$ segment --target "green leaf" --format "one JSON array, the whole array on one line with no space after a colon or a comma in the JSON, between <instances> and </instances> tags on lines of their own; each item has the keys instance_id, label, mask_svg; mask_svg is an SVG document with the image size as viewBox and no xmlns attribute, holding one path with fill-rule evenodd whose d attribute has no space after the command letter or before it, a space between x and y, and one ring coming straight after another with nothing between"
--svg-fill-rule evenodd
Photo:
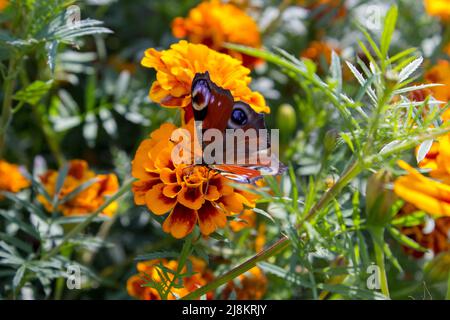
<instances>
[{"instance_id":1,"label":"green leaf","mask_svg":"<svg viewBox=\"0 0 450 320\"><path fill-rule=\"evenodd\" d=\"M259 214L268 219L272 222L275 223L275 221L273 217L267 212L261 209L257 208L253 208L252 211L253 211L258 214Z\"/></svg>"},{"instance_id":2,"label":"green leaf","mask_svg":"<svg viewBox=\"0 0 450 320\"><path fill-rule=\"evenodd\" d=\"M394 239L395 239L401 244L408 247L420 252L425 252L428 250L419 244L410 238L400 232L397 228L391 226L388 230Z\"/></svg>"},{"instance_id":3,"label":"green leaf","mask_svg":"<svg viewBox=\"0 0 450 320\"><path fill-rule=\"evenodd\" d=\"M52 86L53 80L50 80L46 82L37 80L25 88L19 91L14 95L14 99L21 102L29 104L33 106L37 105L42 98L48 93Z\"/></svg>"},{"instance_id":4,"label":"green leaf","mask_svg":"<svg viewBox=\"0 0 450 320\"><path fill-rule=\"evenodd\" d=\"M391 7L386 16L383 30L380 43L381 53L384 60L386 60L388 52L392 38L393 33L394 33L398 15L398 9L395 5Z\"/></svg>"},{"instance_id":5,"label":"green leaf","mask_svg":"<svg viewBox=\"0 0 450 320\"><path fill-rule=\"evenodd\" d=\"M81 184L76 188L61 199L59 200L59 204L62 204L73 199L74 198L83 191L87 189L98 181L98 179L97 178L93 178Z\"/></svg>"},{"instance_id":6,"label":"green leaf","mask_svg":"<svg viewBox=\"0 0 450 320\"><path fill-rule=\"evenodd\" d=\"M398 79L399 83L400 83L408 79L420 66L423 62L423 58L421 56L410 63L404 68L401 70L398 76L399 80Z\"/></svg>"},{"instance_id":7,"label":"green leaf","mask_svg":"<svg viewBox=\"0 0 450 320\"><path fill-rule=\"evenodd\" d=\"M392 221L392 225L394 226L401 227L410 227L419 225L424 223L427 216L426 212L421 211L417 211L410 214L397 218Z\"/></svg>"},{"instance_id":8,"label":"green leaf","mask_svg":"<svg viewBox=\"0 0 450 320\"><path fill-rule=\"evenodd\" d=\"M65 163L61 169L59 170L57 179L56 183L55 192L52 203L53 209L55 211L59 204L59 197L61 190L63 187L69 171L69 164Z\"/></svg>"},{"instance_id":9,"label":"green leaf","mask_svg":"<svg viewBox=\"0 0 450 320\"><path fill-rule=\"evenodd\" d=\"M336 51L332 51L332 59L330 68L331 74L334 80L337 81L337 84L336 93L339 98L342 91L342 69L341 62L339 56L334 52Z\"/></svg>"},{"instance_id":10,"label":"green leaf","mask_svg":"<svg viewBox=\"0 0 450 320\"><path fill-rule=\"evenodd\" d=\"M35 214L44 221L48 220L48 216L45 212L41 210L41 208L35 205L29 201L24 200L16 196L15 194L7 192L3 192L2 195L6 197L8 199L14 202L22 207L32 214Z\"/></svg>"},{"instance_id":11,"label":"green leaf","mask_svg":"<svg viewBox=\"0 0 450 320\"><path fill-rule=\"evenodd\" d=\"M13 279L13 288L16 289L20 284L27 268L26 265L22 265L17 271Z\"/></svg>"},{"instance_id":12,"label":"green leaf","mask_svg":"<svg viewBox=\"0 0 450 320\"><path fill-rule=\"evenodd\" d=\"M348 145L352 152L355 152L354 146L352 141L349 135L343 132L340 133L342 140L343 138L344 142Z\"/></svg>"},{"instance_id":13,"label":"green leaf","mask_svg":"<svg viewBox=\"0 0 450 320\"><path fill-rule=\"evenodd\" d=\"M432 139L428 140L427 140L421 143L418 149L416 157L417 163L420 163L426 156L430 150L433 144L434 140Z\"/></svg>"},{"instance_id":14,"label":"green leaf","mask_svg":"<svg viewBox=\"0 0 450 320\"><path fill-rule=\"evenodd\" d=\"M15 247L24 251L29 254L32 253L32 246L27 243L21 240L20 239L8 234L0 232L0 239L8 243L9 243Z\"/></svg>"},{"instance_id":15,"label":"green leaf","mask_svg":"<svg viewBox=\"0 0 450 320\"><path fill-rule=\"evenodd\" d=\"M40 239L40 235L39 233L33 225L29 224L22 220L17 218L10 215L6 212L4 211L0 211L0 216L2 216L9 221L18 225L19 228L30 235L31 235L37 239Z\"/></svg>"}]
</instances>

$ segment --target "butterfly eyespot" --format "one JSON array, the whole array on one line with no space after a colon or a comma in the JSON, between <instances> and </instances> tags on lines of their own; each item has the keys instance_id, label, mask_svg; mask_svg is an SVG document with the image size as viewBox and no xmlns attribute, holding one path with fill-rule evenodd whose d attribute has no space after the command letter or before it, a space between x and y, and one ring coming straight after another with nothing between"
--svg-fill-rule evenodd
<instances>
[{"instance_id":1,"label":"butterfly eyespot","mask_svg":"<svg viewBox=\"0 0 450 320\"><path fill-rule=\"evenodd\" d=\"M232 111L231 120L234 124L241 126L245 125L248 121L248 119L246 113L241 109L237 108Z\"/></svg>"},{"instance_id":2,"label":"butterfly eyespot","mask_svg":"<svg viewBox=\"0 0 450 320\"><path fill-rule=\"evenodd\" d=\"M204 109L208 104L211 98L211 93L209 88L207 82L203 80L199 80L195 85L193 90L192 91L192 105L194 109L195 110L200 111Z\"/></svg>"}]
</instances>

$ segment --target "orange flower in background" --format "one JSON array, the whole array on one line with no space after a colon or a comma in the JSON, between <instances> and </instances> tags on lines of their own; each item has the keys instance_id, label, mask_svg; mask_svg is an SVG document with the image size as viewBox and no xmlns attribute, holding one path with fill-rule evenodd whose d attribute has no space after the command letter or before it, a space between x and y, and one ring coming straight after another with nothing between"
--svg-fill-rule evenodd
<instances>
[{"instance_id":1,"label":"orange flower in background","mask_svg":"<svg viewBox=\"0 0 450 320\"><path fill-rule=\"evenodd\" d=\"M191 88L193 79L196 73L203 73L208 71L211 79L216 85L230 91L236 101L242 101L248 104L258 113L262 112L269 113L270 109L266 104L264 97L260 93L252 91L249 86L251 79L249 76L250 70L244 67L240 61L225 54L219 53L201 44L192 44L183 40L176 44L173 44L169 50L159 51L152 48L147 50L141 64L146 67L156 69L156 80L151 87L149 95L153 101L167 107L176 107L185 108L191 105Z\"/></svg>"},{"instance_id":2,"label":"orange flower in background","mask_svg":"<svg viewBox=\"0 0 450 320\"><path fill-rule=\"evenodd\" d=\"M89 169L87 162L83 160L71 160L69 163L69 168L67 176L61 189L58 197L62 199L84 183L96 179L96 182L90 185L72 198L59 205L57 209L62 212L65 216L89 214L92 213L104 204L108 196L115 194L119 188L118 180L116 174L97 175ZM48 194L52 197L54 196L58 177L58 171L50 170L41 176L41 180ZM111 216L115 213L118 207L118 203L113 201L102 213L106 215ZM54 208L44 195L39 195L38 199L45 207L49 211L53 211Z\"/></svg>"},{"instance_id":3,"label":"orange flower in background","mask_svg":"<svg viewBox=\"0 0 450 320\"><path fill-rule=\"evenodd\" d=\"M137 266L138 275L134 275L129 278L127 282L127 290L129 295L137 299L144 300L161 300L161 296L157 290L151 287L145 285L151 283L158 283L162 285L168 286L170 281L173 280L173 275L168 272L168 280L166 284L162 283L161 275L163 272L161 265L175 272L178 266L178 262L174 260L158 259L138 263ZM208 270L205 261L192 257L190 259L192 265L193 275L188 277L183 277L183 287L181 288L176 285L172 286L166 298L170 300L175 300L184 296L194 291L198 288L205 285L213 279L212 271ZM212 299L214 293L210 292L206 296L208 300ZM182 273L186 273L186 267L184 267Z\"/></svg>"},{"instance_id":4,"label":"orange flower in background","mask_svg":"<svg viewBox=\"0 0 450 320\"><path fill-rule=\"evenodd\" d=\"M450 101L450 62L445 60L439 60L437 64L427 71L425 75L425 79L427 83L431 83L442 84L442 86L438 86L429 88L434 98L440 101L446 102ZM447 109L442 115L442 119L445 121L450 120L450 113Z\"/></svg>"},{"instance_id":5,"label":"orange flower in background","mask_svg":"<svg viewBox=\"0 0 450 320\"><path fill-rule=\"evenodd\" d=\"M431 230L425 230L425 224L409 227L403 227L399 230L405 235L412 239L423 247L432 250L435 255L436 255L442 252L450 251L450 243L448 235L450 231L450 217L443 217L434 219L434 228ZM399 216L411 214L419 210L410 203L406 203L399 213ZM409 254L417 258L423 258L424 252L414 250L414 249L404 246L403 249Z\"/></svg>"},{"instance_id":6,"label":"orange flower in background","mask_svg":"<svg viewBox=\"0 0 450 320\"><path fill-rule=\"evenodd\" d=\"M443 20L450 20L450 0L424 0L425 9L430 16L434 16L438 17Z\"/></svg>"},{"instance_id":7,"label":"orange flower in background","mask_svg":"<svg viewBox=\"0 0 450 320\"><path fill-rule=\"evenodd\" d=\"M243 211L243 213L239 216L239 220L236 220L230 221L230 227L234 232L238 232L244 229L245 228L251 228L255 226L256 222L256 213L252 210L248 209Z\"/></svg>"},{"instance_id":8,"label":"orange flower in background","mask_svg":"<svg viewBox=\"0 0 450 320\"><path fill-rule=\"evenodd\" d=\"M263 298L267 290L267 285L268 281L266 277L262 271L259 267L255 267L246 272L247 273L242 274L232 281L228 283L222 293L223 299L228 299L234 291L237 300L259 300Z\"/></svg>"},{"instance_id":9,"label":"orange flower in background","mask_svg":"<svg viewBox=\"0 0 450 320\"><path fill-rule=\"evenodd\" d=\"M450 185L428 178L424 176L405 162L400 160L398 162L399 166L408 172L407 175L397 178L394 183L394 191L400 198L431 215L438 216L450 216Z\"/></svg>"},{"instance_id":10,"label":"orange flower in background","mask_svg":"<svg viewBox=\"0 0 450 320\"><path fill-rule=\"evenodd\" d=\"M301 53L301 57L309 59L313 61L320 69L323 64L322 61L326 62L327 66L331 65L332 51L334 51L338 54L340 54L340 49L327 42L319 41L312 41L309 46Z\"/></svg>"},{"instance_id":11,"label":"orange flower in background","mask_svg":"<svg viewBox=\"0 0 450 320\"><path fill-rule=\"evenodd\" d=\"M232 4L221 3L220 0L204 1L191 10L186 18L179 17L175 18L172 24L172 31L174 36L178 38L186 38L191 42L197 44L203 44L214 50L225 53L243 62L245 66L251 68L258 62L257 58L245 55L235 51L224 48L224 43L234 43L257 48L261 47L261 41L260 34L257 23L248 15L243 10Z\"/></svg>"},{"instance_id":12,"label":"orange flower in background","mask_svg":"<svg viewBox=\"0 0 450 320\"><path fill-rule=\"evenodd\" d=\"M177 129L174 125L166 123L152 133L149 138L141 143L132 162L132 176L138 179L133 186L134 200L137 205L146 205L150 211L157 215L165 215L169 213L162 226L163 230L176 238L182 238L191 233L197 223L202 234L206 236L212 233L218 228L226 227L228 215L237 214L243 211L245 207L255 207L256 196L248 192L235 189L229 185L230 181L213 170L201 165L174 164L171 157L173 149L176 145L171 139L172 133ZM193 129L193 126L187 125L183 128Z\"/></svg>"},{"instance_id":13,"label":"orange flower in background","mask_svg":"<svg viewBox=\"0 0 450 320\"><path fill-rule=\"evenodd\" d=\"M2 11L9 5L9 1L7 0L0 0L0 11Z\"/></svg>"},{"instance_id":14,"label":"orange flower in background","mask_svg":"<svg viewBox=\"0 0 450 320\"><path fill-rule=\"evenodd\" d=\"M21 190L30 186L30 181L25 178L21 172L19 165L12 164L0 159L0 191L5 191L15 193L19 192ZM0 200L3 198L0 194Z\"/></svg>"}]
</instances>

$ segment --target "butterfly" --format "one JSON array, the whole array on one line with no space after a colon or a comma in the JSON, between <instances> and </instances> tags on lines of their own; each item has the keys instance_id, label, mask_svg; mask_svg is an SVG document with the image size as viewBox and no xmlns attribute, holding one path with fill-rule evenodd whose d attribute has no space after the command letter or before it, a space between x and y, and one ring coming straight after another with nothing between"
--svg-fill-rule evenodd
<instances>
[{"instance_id":1,"label":"butterfly","mask_svg":"<svg viewBox=\"0 0 450 320\"><path fill-rule=\"evenodd\" d=\"M191 105L186 109L185 120L194 119L196 124L200 124L202 133L214 128L223 134L223 159L228 161L208 163L207 166L228 178L243 183L254 183L265 175L280 175L286 170L286 166L280 162L277 156L271 150L271 143L268 138L264 118L264 114L255 112L249 105L241 101L235 101L230 91L216 85L210 78L209 72L195 74L191 89ZM228 133L237 133L239 129L243 139L237 142L237 147L229 148L230 137ZM211 141L201 141L202 149L206 150ZM231 136L233 144L235 137Z\"/></svg>"}]
</instances>

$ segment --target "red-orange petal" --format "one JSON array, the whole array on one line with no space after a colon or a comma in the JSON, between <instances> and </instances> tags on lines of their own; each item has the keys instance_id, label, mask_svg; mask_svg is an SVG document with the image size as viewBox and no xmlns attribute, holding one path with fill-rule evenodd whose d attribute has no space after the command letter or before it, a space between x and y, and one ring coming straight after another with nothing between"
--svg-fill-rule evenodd
<instances>
[{"instance_id":1,"label":"red-orange petal","mask_svg":"<svg viewBox=\"0 0 450 320\"><path fill-rule=\"evenodd\" d=\"M200 209L203 204L205 201L203 194L200 187L183 187L179 194L177 198L178 202L187 207L191 209L196 210Z\"/></svg>"},{"instance_id":2,"label":"red-orange petal","mask_svg":"<svg viewBox=\"0 0 450 320\"><path fill-rule=\"evenodd\" d=\"M150 190L146 193L145 197L145 201L148 207L153 213L157 215L161 215L165 214L169 211L174 207L176 203L176 199L171 198L167 197L163 194L163 189L165 185L162 183L156 185Z\"/></svg>"},{"instance_id":3,"label":"red-orange petal","mask_svg":"<svg viewBox=\"0 0 450 320\"><path fill-rule=\"evenodd\" d=\"M208 201L206 201L204 205L198 210L199 226L202 234L207 235L211 234L218 228L222 228L226 226L227 220L225 212L222 209L218 208Z\"/></svg>"},{"instance_id":4,"label":"red-orange petal","mask_svg":"<svg viewBox=\"0 0 450 320\"><path fill-rule=\"evenodd\" d=\"M164 222L162 226L164 232L170 233L174 238L180 239L184 237L190 233L196 225L198 216L196 211L186 207L180 204L177 204L172 211L168 217Z\"/></svg>"}]
</instances>

